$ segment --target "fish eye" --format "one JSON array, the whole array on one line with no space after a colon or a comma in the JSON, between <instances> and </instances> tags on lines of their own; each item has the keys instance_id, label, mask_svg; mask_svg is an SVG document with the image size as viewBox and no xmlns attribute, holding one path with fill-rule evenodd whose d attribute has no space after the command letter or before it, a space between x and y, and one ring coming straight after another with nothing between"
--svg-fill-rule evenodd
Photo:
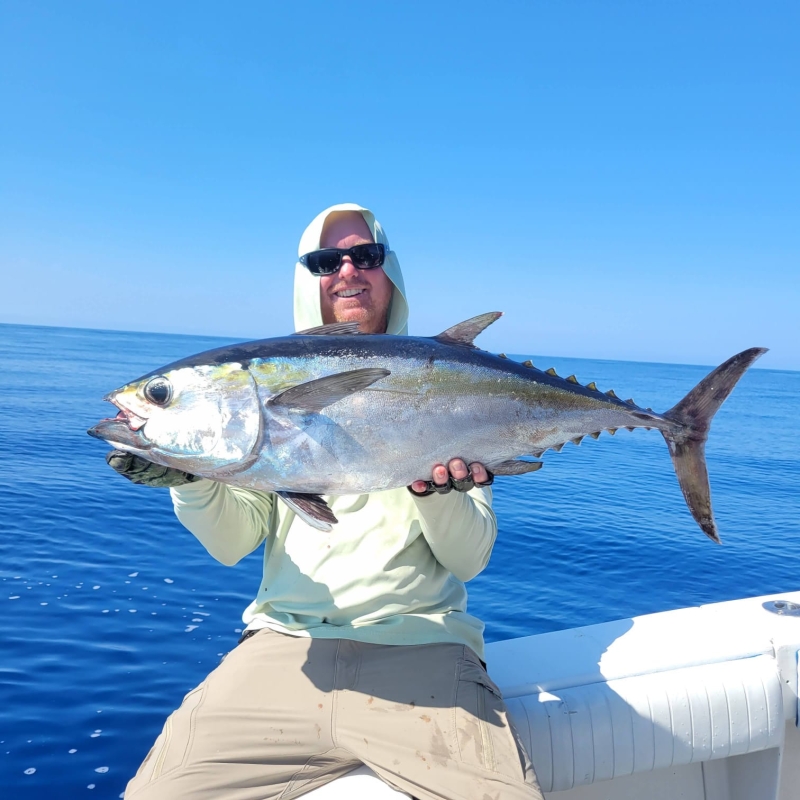
<instances>
[{"instance_id":1,"label":"fish eye","mask_svg":"<svg viewBox=\"0 0 800 800\"><path fill-rule=\"evenodd\" d=\"M150 380L144 387L143 392L146 399L154 404L158 406L165 406L171 401L173 392L171 384L166 378L159 376Z\"/></svg>"}]
</instances>

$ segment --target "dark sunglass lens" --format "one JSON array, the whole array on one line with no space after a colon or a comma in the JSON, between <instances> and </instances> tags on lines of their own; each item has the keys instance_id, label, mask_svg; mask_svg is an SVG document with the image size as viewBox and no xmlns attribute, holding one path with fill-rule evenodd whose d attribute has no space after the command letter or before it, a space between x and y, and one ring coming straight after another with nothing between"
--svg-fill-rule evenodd
<instances>
[{"instance_id":1,"label":"dark sunglass lens","mask_svg":"<svg viewBox=\"0 0 800 800\"><path fill-rule=\"evenodd\" d=\"M328 275L336 272L341 263L341 254L336 251L324 250L309 254L308 258L309 268L314 274L321 275Z\"/></svg>"},{"instance_id":2,"label":"dark sunglass lens","mask_svg":"<svg viewBox=\"0 0 800 800\"><path fill-rule=\"evenodd\" d=\"M384 260L384 249L382 245L378 244L367 244L357 246L351 249L351 257L355 266L361 269L370 269L378 267L382 265Z\"/></svg>"}]
</instances>

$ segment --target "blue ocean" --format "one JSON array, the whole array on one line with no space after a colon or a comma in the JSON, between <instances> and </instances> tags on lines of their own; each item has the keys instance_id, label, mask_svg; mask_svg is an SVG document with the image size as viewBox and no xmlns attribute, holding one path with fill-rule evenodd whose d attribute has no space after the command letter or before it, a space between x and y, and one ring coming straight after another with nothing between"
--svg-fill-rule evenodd
<instances>
[{"instance_id":1,"label":"blue ocean","mask_svg":"<svg viewBox=\"0 0 800 800\"><path fill-rule=\"evenodd\" d=\"M171 711L237 641L242 610L253 598L260 576L260 551L233 568L218 565L175 519L167 491L132 485L105 466L105 446L84 432L112 409L100 399L110 390L164 363L230 341L218 338L0 325L0 796L11 799L119 797ZM747 374L714 420L707 450L717 520L724 542L717 547L700 532L685 507L662 437L656 432L623 432L544 455L544 469L525 477L497 479L494 496L500 531L490 566L470 584L470 610L485 621L488 642L681 607L800 588L800 373L755 368ZM582 360L518 353L545 368L550 366L661 411L672 406L709 371L708 367Z\"/></svg>"}]
</instances>

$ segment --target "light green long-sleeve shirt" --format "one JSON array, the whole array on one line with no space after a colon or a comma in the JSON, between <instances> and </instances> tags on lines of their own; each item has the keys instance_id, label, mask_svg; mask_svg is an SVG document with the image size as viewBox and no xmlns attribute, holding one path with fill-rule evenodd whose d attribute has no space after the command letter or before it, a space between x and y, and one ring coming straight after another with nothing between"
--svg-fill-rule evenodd
<instances>
[{"instance_id":1,"label":"light green long-sleeve shirt","mask_svg":"<svg viewBox=\"0 0 800 800\"><path fill-rule=\"evenodd\" d=\"M203 479L171 490L176 515L218 561L231 566L264 543L264 575L256 598L242 616L247 628L267 627L286 634L324 638L342 638L380 644L419 644L450 642L467 644L483 659L483 623L466 612L467 596L464 584L487 565L497 532L489 489L476 488L468 493L434 494L417 499L404 488L370 494L326 498L339 521L328 534L309 527L272 494L237 488Z\"/></svg>"},{"instance_id":2,"label":"light green long-sleeve shirt","mask_svg":"<svg viewBox=\"0 0 800 800\"><path fill-rule=\"evenodd\" d=\"M343 638L381 644L463 643L483 657L483 624L468 613L465 584L487 565L497 531L488 488L415 498L404 488L364 495L326 498L339 521L328 534L309 527L273 494L230 487L204 479L171 490L177 516L217 560L232 565L264 543L264 576L256 598L242 616L248 628L268 627L287 634L325 638ZM408 308L400 265L382 227L369 210L354 204L339 204L319 213L302 235L297 256L319 248L326 218L335 211L357 211L364 217L374 239L387 247L383 270L394 286L386 332L399 336L407 332ZM298 261L295 267L294 308L296 331L322 325L319 280Z\"/></svg>"}]
</instances>

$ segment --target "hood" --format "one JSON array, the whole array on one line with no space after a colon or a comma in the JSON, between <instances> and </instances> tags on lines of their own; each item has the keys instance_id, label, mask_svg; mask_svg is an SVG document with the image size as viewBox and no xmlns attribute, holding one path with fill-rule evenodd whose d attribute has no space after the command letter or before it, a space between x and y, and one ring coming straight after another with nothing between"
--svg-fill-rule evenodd
<instances>
[{"instance_id":1,"label":"hood","mask_svg":"<svg viewBox=\"0 0 800 800\"><path fill-rule=\"evenodd\" d=\"M325 221L331 213L343 211L357 211L362 214L373 236L374 241L386 245L387 253L383 268L394 287L388 319L387 334L407 335L408 307L405 295L404 282L397 256L390 246L384 230L371 211L356 204L345 203L332 206L320 213L308 226L301 237L298 249L298 257L314 250L320 249L320 239ZM295 268L294 295L294 324L297 331L322 325L320 299L319 278L313 275L298 261Z\"/></svg>"}]
</instances>

